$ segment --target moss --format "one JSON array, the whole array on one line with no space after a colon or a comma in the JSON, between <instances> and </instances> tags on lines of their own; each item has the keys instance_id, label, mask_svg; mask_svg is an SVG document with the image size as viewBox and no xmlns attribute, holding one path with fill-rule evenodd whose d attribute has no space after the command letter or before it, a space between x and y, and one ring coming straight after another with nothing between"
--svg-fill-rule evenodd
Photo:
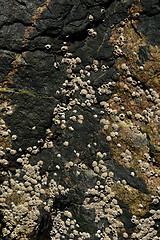
<instances>
[{"instance_id":1,"label":"moss","mask_svg":"<svg viewBox=\"0 0 160 240\"><path fill-rule=\"evenodd\" d=\"M133 98L132 95L136 87L127 81L127 76L126 72L122 70L121 66L125 63L128 67L133 80L140 83L143 90L151 88L158 92L160 89L160 81L159 77L160 73L159 65L160 59L160 47L147 44L147 37L138 31L138 20L135 15L143 10L140 1L135 1L130 10L129 11L132 20L130 20L125 24L123 33L125 41L124 45L122 47L123 55L117 58L116 63L117 68L121 74L119 82L117 82L117 92L116 90L117 97L121 98L121 102L116 103L112 97L109 101L111 108L121 111L121 106L125 107L125 112L130 111L132 112L132 116L124 118L124 121L119 121L118 124L120 127L119 135L118 139L112 141L111 146L114 159L128 168L132 167L136 173L136 177L141 177L145 182L150 193L148 196L139 192L135 189L126 190L123 186L114 184L113 188L118 198L127 203L132 213L136 215L144 216L149 209L149 206L151 202L150 195L151 193L156 195L156 189L160 182L158 178L154 176L147 178L146 172L142 173L138 162L140 159L144 162L148 161L143 157L144 153L148 153L148 147L149 145L150 152L155 159L155 165L151 162L148 171L152 170L157 174L160 160L160 150L158 145L159 133L159 124L151 118L150 123L140 122L135 119L135 113L142 113L146 108L150 108L154 105L152 102L147 100L145 93L142 93L141 97L137 98ZM132 160L128 163L124 163L120 155L124 150L129 149L132 153ZM111 34L110 41L114 47L119 37L118 27L114 27ZM141 203L146 207L140 212L137 211L139 202ZM130 126L138 127L139 132L134 132L133 128ZM126 92L123 88L126 83L129 89ZM147 49L147 58L145 53L141 50ZM111 123L115 121L114 118L111 118ZM120 148L117 147L117 143L121 144ZM143 64L143 71L139 68Z\"/></svg>"},{"instance_id":2,"label":"moss","mask_svg":"<svg viewBox=\"0 0 160 240\"><path fill-rule=\"evenodd\" d=\"M130 210L133 215L140 216L144 216L149 210L149 206L151 202L151 195L146 195L148 194L141 193L137 190L129 186L129 188L127 189L125 189L125 186L121 184L119 185L118 186L115 182L113 186L112 185L112 190L116 192L116 197L128 205ZM142 211L139 211L140 209L138 205L141 204L143 205L143 209L140 210Z\"/></svg>"}]
</instances>

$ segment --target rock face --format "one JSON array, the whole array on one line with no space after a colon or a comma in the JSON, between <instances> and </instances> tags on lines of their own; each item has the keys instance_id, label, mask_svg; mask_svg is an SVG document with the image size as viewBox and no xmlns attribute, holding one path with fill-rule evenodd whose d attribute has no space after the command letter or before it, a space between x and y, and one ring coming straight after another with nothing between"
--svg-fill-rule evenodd
<instances>
[{"instance_id":1,"label":"rock face","mask_svg":"<svg viewBox=\"0 0 160 240\"><path fill-rule=\"evenodd\" d=\"M96 240L137 239L149 239L158 240L160 236L160 138L160 66L160 8L159 1L153 0L129 1L101 0L34 0L5 0L0 2L0 81L0 179L1 183L0 192L0 239L13 240L86 239Z\"/></svg>"}]
</instances>

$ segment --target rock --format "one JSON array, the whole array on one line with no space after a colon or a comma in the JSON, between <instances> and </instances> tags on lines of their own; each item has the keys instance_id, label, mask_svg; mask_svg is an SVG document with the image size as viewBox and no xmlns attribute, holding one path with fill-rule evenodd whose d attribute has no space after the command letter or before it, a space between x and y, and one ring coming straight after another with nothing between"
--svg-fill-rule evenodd
<instances>
[{"instance_id":1,"label":"rock","mask_svg":"<svg viewBox=\"0 0 160 240\"><path fill-rule=\"evenodd\" d=\"M0 62L0 74L1 78L0 89L1 98L0 107L0 183L0 219L1 228L0 239L38 239L42 240L53 239L113 239L134 238L159 239L159 184L160 170L159 123L160 118L159 109L160 105L159 92L159 63L160 59L159 36L159 27L160 9L157 1L130 1L86 0L81 1L53 0L39 1L14 0L0 2Z\"/></svg>"}]
</instances>

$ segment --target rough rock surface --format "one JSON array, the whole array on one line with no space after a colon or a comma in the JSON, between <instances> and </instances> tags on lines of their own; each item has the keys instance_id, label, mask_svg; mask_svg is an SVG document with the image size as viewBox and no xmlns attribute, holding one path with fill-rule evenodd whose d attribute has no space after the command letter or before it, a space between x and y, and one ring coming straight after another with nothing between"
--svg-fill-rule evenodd
<instances>
[{"instance_id":1,"label":"rough rock surface","mask_svg":"<svg viewBox=\"0 0 160 240\"><path fill-rule=\"evenodd\" d=\"M109 0L2 0L0 5L0 141L0 239L13 240L86 239L96 240L137 239L160 239L160 122L160 66L160 5L158 0L123 0L119 1Z\"/></svg>"}]
</instances>

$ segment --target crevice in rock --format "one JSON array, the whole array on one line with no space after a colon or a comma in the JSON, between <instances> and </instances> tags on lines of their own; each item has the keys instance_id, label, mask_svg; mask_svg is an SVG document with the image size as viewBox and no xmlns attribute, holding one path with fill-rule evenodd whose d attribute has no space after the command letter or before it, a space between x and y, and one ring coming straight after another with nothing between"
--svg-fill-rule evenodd
<instances>
[{"instance_id":1,"label":"crevice in rock","mask_svg":"<svg viewBox=\"0 0 160 240\"><path fill-rule=\"evenodd\" d=\"M14 25L14 24L18 24L18 23L23 25L25 27L33 26L33 23L32 22L28 22L26 23L22 20L20 19L18 19L10 22L6 22L1 25L0 28L1 29L5 26L9 26L7 27Z\"/></svg>"},{"instance_id":2,"label":"crevice in rock","mask_svg":"<svg viewBox=\"0 0 160 240\"><path fill-rule=\"evenodd\" d=\"M144 16L143 15L150 17L153 17L159 15L160 15L160 9L158 9L154 12L153 10L153 12L145 11L145 10L141 12L140 11L140 15ZM158 5L158 7L159 7L159 6Z\"/></svg>"}]
</instances>

